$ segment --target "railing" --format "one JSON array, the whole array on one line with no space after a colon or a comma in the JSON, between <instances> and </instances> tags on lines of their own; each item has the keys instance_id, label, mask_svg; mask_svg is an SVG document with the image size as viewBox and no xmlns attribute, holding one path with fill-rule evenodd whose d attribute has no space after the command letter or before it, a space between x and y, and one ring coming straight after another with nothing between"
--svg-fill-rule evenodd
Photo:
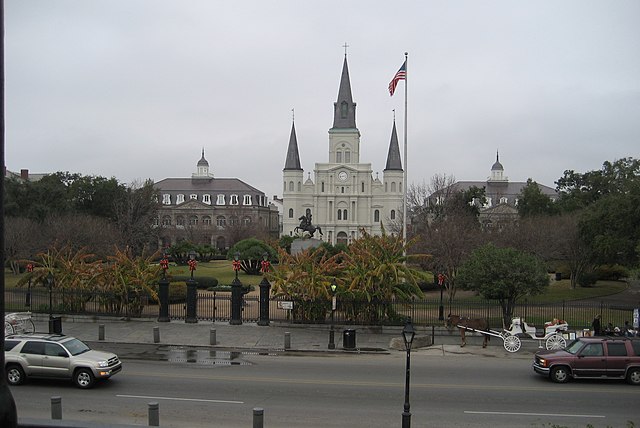
<instances>
[{"instance_id":1,"label":"railing","mask_svg":"<svg viewBox=\"0 0 640 428\"><path fill-rule=\"evenodd\" d=\"M66 290L55 290L49 295L48 289L32 288L29 298L27 288L5 290L5 306L7 312L31 311L37 313L52 313L58 315L92 315L157 318L159 313L158 303L145 296L133 295L125 296L107 293L78 292ZM406 301L395 299L388 301L363 301L342 299L338 296L336 309L333 314L333 322L344 325L402 325L408 316L418 325L440 325L444 322L438 318L440 303L438 299L413 299ZM529 324L542 326L544 322L557 318L567 321L572 329L589 328L595 315L600 314L604 327L609 323L615 326L623 325L625 321L631 321L634 307L630 304L625 306L589 301L565 301L554 303L543 303L528 299L516 304L512 314L526 319ZM332 318L330 301L305 301L271 297L269 304L270 320L306 324L329 324ZM492 329L503 327L502 309L497 301L469 300L455 299L451 302L444 302L444 318L448 313L475 318L487 318ZM229 321L231 317L231 293L199 290L197 300L197 319L205 321ZM244 295L242 310L242 322L257 322L259 318L259 298L257 294ZM169 318L182 321L186 315L185 299L169 302Z\"/></svg>"}]
</instances>

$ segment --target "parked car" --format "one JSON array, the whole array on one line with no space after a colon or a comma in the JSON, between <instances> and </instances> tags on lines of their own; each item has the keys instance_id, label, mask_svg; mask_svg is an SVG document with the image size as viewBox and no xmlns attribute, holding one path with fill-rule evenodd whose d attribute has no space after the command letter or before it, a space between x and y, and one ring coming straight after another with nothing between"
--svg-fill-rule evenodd
<instances>
[{"instance_id":1,"label":"parked car","mask_svg":"<svg viewBox=\"0 0 640 428\"><path fill-rule=\"evenodd\" d=\"M5 368L7 382L11 385L20 385L29 377L71 379L80 388L91 388L96 380L108 378L121 371L122 365L116 354L94 350L90 349L86 344L74 337L56 334L25 334L23 335L12 335L5 337Z\"/></svg>"},{"instance_id":2,"label":"parked car","mask_svg":"<svg viewBox=\"0 0 640 428\"><path fill-rule=\"evenodd\" d=\"M640 340L620 337L585 337L576 339L563 349L538 351L534 358L533 368L535 372L549 377L554 381L560 383L566 382L572 378L577 379L581 378L598 379L625 379L629 384L640 385Z\"/></svg>"}]
</instances>

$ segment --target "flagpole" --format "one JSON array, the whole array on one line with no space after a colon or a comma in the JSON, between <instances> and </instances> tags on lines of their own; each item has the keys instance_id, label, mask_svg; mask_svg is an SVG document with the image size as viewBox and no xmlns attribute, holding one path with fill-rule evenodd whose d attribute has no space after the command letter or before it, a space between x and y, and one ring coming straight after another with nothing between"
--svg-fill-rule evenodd
<instances>
[{"instance_id":1,"label":"flagpole","mask_svg":"<svg viewBox=\"0 0 640 428\"><path fill-rule=\"evenodd\" d=\"M406 254L407 232L407 178L408 174L407 155L407 116L408 74L408 52L405 52L405 86L404 84L405 92L404 115L404 162L403 191L403 242L405 250L405 256Z\"/></svg>"}]
</instances>

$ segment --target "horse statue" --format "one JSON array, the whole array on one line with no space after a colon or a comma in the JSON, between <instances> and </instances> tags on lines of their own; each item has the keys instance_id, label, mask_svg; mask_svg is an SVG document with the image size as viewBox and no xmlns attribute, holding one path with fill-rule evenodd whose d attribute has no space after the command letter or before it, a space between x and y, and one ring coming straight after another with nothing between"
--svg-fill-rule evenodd
<instances>
[{"instance_id":1,"label":"horse statue","mask_svg":"<svg viewBox=\"0 0 640 428\"><path fill-rule=\"evenodd\" d=\"M303 216L299 217L300 225L294 228L294 232L298 233L300 232L305 233L303 232L308 232L312 238L317 230L322 236L323 234L320 226L314 226L311 222L311 214L306 215L308 216Z\"/></svg>"},{"instance_id":2,"label":"horse statue","mask_svg":"<svg viewBox=\"0 0 640 428\"><path fill-rule=\"evenodd\" d=\"M476 331L480 333L488 330L488 321L483 318L472 319L455 315L449 314L445 322L446 328L458 327L461 334L461 347L464 347L466 344L465 331ZM483 343L483 348L486 348L487 344L490 339L490 335L486 334L483 334L484 338Z\"/></svg>"}]
</instances>

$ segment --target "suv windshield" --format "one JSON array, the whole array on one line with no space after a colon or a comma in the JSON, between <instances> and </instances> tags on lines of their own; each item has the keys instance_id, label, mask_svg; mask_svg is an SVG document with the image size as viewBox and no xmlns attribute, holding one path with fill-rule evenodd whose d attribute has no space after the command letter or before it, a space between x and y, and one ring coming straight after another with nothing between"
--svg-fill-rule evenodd
<instances>
[{"instance_id":1,"label":"suv windshield","mask_svg":"<svg viewBox=\"0 0 640 428\"><path fill-rule=\"evenodd\" d=\"M584 343L577 339L565 347L567 348L563 349L571 354L576 355L579 350L581 349L584 344Z\"/></svg>"},{"instance_id":2,"label":"suv windshield","mask_svg":"<svg viewBox=\"0 0 640 428\"><path fill-rule=\"evenodd\" d=\"M80 340L74 338L70 340L63 343L64 345L71 354L75 356L88 351L90 350L90 348Z\"/></svg>"}]
</instances>

